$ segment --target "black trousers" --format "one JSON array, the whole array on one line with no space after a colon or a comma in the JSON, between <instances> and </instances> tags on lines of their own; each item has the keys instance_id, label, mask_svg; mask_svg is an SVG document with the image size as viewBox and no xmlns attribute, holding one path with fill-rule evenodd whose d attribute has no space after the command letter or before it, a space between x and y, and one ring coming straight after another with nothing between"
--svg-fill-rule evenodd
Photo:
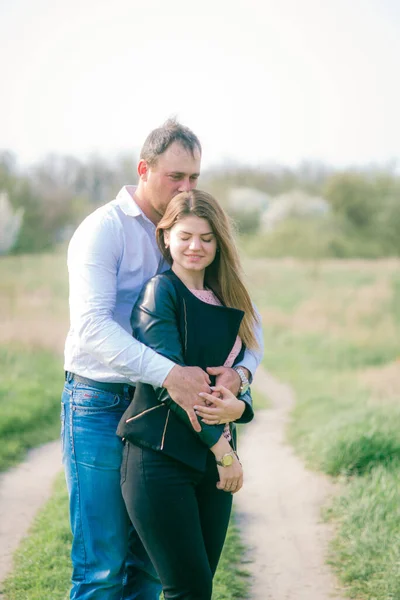
<instances>
[{"instance_id":1,"label":"black trousers","mask_svg":"<svg viewBox=\"0 0 400 600\"><path fill-rule=\"evenodd\" d=\"M162 583L165 600L211 600L212 592L212 581L224 543L232 506L232 494L217 489L216 484L219 479L214 457L210 451L206 472L201 473L159 452L141 448L126 441L121 472L122 492L129 515L155 568Z\"/></svg>"}]
</instances>

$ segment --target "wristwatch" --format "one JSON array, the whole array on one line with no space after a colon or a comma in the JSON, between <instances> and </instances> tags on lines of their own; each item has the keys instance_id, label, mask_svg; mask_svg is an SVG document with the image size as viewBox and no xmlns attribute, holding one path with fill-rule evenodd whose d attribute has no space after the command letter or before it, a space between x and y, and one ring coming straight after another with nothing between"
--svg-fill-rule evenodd
<instances>
[{"instance_id":1,"label":"wristwatch","mask_svg":"<svg viewBox=\"0 0 400 600\"><path fill-rule=\"evenodd\" d=\"M231 452L226 453L222 456L221 460L216 460L216 464L223 467L228 467L232 465L233 463L234 458L235 454L234 451L229 451Z\"/></svg>"},{"instance_id":2,"label":"wristwatch","mask_svg":"<svg viewBox=\"0 0 400 600\"><path fill-rule=\"evenodd\" d=\"M245 393L249 389L250 383L248 379L244 370L240 366L234 367L233 368L238 374L240 378L241 382L241 384L239 390L239 395L241 395Z\"/></svg>"}]
</instances>

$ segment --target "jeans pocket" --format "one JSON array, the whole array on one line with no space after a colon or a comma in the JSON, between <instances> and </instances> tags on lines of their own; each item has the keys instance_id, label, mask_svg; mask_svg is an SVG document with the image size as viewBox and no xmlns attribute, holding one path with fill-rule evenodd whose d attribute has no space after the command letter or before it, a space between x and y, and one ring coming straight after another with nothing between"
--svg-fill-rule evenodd
<instances>
[{"instance_id":1,"label":"jeans pocket","mask_svg":"<svg viewBox=\"0 0 400 600\"><path fill-rule=\"evenodd\" d=\"M94 412L111 411L119 407L121 400L120 396L114 393L86 386L81 385L75 388L72 395L72 403L74 407L74 410L78 410L91 413Z\"/></svg>"}]
</instances>

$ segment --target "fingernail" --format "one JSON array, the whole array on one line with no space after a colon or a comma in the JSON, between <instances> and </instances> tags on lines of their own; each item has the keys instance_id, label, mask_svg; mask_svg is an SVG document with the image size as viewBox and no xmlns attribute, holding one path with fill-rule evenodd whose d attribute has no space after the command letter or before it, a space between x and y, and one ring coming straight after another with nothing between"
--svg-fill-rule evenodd
<instances>
[{"instance_id":1,"label":"fingernail","mask_svg":"<svg viewBox=\"0 0 400 600\"><path fill-rule=\"evenodd\" d=\"M197 394L200 396L203 397L205 396L205 393L201 392Z\"/></svg>"}]
</instances>

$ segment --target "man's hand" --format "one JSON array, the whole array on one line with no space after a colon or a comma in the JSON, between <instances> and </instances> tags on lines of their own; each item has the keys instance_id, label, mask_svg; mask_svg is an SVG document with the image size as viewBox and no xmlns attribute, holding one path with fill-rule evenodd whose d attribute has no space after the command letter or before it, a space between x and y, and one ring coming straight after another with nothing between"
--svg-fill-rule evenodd
<instances>
[{"instance_id":1,"label":"man's hand","mask_svg":"<svg viewBox=\"0 0 400 600\"><path fill-rule=\"evenodd\" d=\"M174 401L186 411L193 427L196 432L201 432L201 427L193 407L199 404L199 393L203 392L210 393L210 385L211 381L208 374L198 367L183 367L176 365L169 373L163 384L173 401Z\"/></svg>"},{"instance_id":2,"label":"man's hand","mask_svg":"<svg viewBox=\"0 0 400 600\"><path fill-rule=\"evenodd\" d=\"M216 376L216 386L222 386L228 389L236 396L237 396L240 388L241 382L239 375L233 368L220 366L221 367L211 367L207 368L207 372L211 375Z\"/></svg>"}]
</instances>

